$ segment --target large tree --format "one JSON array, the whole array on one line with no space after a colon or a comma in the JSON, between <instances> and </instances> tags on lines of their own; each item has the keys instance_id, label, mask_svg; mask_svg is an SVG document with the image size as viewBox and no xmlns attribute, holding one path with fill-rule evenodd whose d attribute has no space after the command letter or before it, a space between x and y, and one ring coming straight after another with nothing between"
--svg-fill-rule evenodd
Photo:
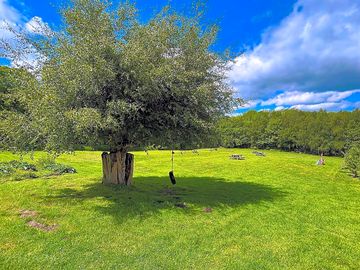
<instances>
[{"instance_id":1,"label":"large tree","mask_svg":"<svg viewBox=\"0 0 360 270\"><path fill-rule=\"evenodd\" d=\"M166 147L184 141L195 142L209 134L218 118L231 110L235 104L231 89L226 82L225 72L228 65L228 59L211 51L211 47L216 37L217 27L213 25L207 26L201 24L201 11L197 5L193 16L185 16L177 14L168 7L144 24L139 22L135 6L129 2L120 4L116 9L106 2L99 0L74 0L71 5L62 12L64 20L63 28L57 32L50 31L46 25L35 35L27 37L13 30L17 42L3 43L3 52L21 67L22 61L19 52L19 48L27 53L26 58L37 56L35 61L36 67L18 77L17 87L21 89L23 105L26 109L22 116L17 116L18 125L28 126L26 131L22 129L1 130L5 137L3 147L14 147L18 150L29 150L29 146L54 152L73 151L78 144L102 143L108 145L109 153L102 153L104 183L131 184L133 167L133 157L128 151L131 146L155 143ZM22 136L30 131L31 135Z\"/></svg>"}]
</instances>

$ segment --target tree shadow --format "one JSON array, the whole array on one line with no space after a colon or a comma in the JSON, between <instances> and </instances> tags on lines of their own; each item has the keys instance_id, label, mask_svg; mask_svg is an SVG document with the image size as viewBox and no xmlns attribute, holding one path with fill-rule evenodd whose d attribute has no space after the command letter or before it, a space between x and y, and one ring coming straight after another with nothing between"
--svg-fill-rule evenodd
<instances>
[{"instance_id":1,"label":"tree shadow","mask_svg":"<svg viewBox=\"0 0 360 270\"><path fill-rule=\"evenodd\" d=\"M272 202L283 197L287 194L280 190L270 186L251 182L229 181L220 178L202 177L178 177L176 186L170 186L168 177L137 177L135 180L135 185L130 187L110 185L104 185L99 182L87 185L81 190L69 188L56 190L54 195L48 196L42 199L50 203L56 201L56 205L63 204L69 206L69 199L74 203L81 203L85 200L100 199L105 199L107 202L106 206L100 206L96 203L93 207L103 215L109 215L113 216L115 220L121 223L125 221L129 218L137 218L144 219L164 209L171 209L191 215L200 211L209 211L237 207L242 205L255 204L263 202Z\"/></svg>"}]
</instances>

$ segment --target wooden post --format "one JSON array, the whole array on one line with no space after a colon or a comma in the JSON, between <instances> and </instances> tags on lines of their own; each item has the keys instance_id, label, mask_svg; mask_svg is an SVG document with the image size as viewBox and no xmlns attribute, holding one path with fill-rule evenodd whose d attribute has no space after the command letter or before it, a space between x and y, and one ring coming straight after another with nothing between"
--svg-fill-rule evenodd
<instances>
[{"instance_id":1,"label":"wooden post","mask_svg":"<svg viewBox=\"0 0 360 270\"><path fill-rule=\"evenodd\" d=\"M103 175L103 184L112 184L131 185L133 181L132 180L133 176L134 164L134 155L123 151L119 151L115 152L106 153L108 152L103 152L101 156L102 157Z\"/></svg>"}]
</instances>

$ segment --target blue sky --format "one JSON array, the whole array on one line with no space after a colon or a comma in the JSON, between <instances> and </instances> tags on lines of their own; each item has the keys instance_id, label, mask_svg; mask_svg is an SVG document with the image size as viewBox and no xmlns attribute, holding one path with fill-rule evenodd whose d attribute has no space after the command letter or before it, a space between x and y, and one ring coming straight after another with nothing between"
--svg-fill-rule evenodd
<instances>
[{"instance_id":1,"label":"blue sky","mask_svg":"<svg viewBox=\"0 0 360 270\"><path fill-rule=\"evenodd\" d=\"M260 110L280 110L290 108L305 110L315 110L324 109L332 111L360 109L360 1L356 0L236 0L207 0L205 22L212 23L217 22L220 26L220 32L213 50L220 51L228 48L238 56L234 58L234 63L228 74L229 81L233 86L237 96L245 98L248 102L245 107L236 109L234 115L251 109ZM55 30L61 22L57 8L60 4L53 0L0 0L0 20L30 29L35 21L46 24ZM137 7L144 22L169 1L157 0L137 0ZM174 8L185 13L194 1L188 0L172 0L170 2ZM11 65L8 60L2 59L0 63ZM0 38L7 34L1 29Z\"/></svg>"}]
</instances>

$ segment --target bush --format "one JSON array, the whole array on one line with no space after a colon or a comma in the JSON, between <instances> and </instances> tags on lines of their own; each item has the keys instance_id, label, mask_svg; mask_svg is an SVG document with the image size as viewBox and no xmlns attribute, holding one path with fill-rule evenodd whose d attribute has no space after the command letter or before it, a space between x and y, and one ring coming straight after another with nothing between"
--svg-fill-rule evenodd
<instances>
[{"instance_id":1,"label":"bush","mask_svg":"<svg viewBox=\"0 0 360 270\"><path fill-rule=\"evenodd\" d=\"M38 163L43 169L51 171L55 173L56 174L75 173L76 173L76 169L70 166L64 164L56 163L54 158L50 156L47 156L47 157L40 159Z\"/></svg>"},{"instance_id":2,"label":"bush","mask_svg":"<svg viewBox=\"0 0 360 270\"><path fill-rule=\"evenodd\" d=\"M359 177L360 167L360 143L356 143L358 144L353 144L351 148L349 149L345 155L344 163L345 167L345 168L349 170L353 177Z\"/></svg>"},{"instance_id":3,"label":"bush","mask_svg":"<svg viewBox=\"0 0 360 270\"><path fill-rule=\"evenodd\" d=\"M32 164L22 161L12 160L14 161L0 163L0 175L5 175L7 180L12 180L19 181L25 179L33 179L38 177L34 172L38 171L37 170L36 166Z\"/></svg>"},{"instance_id":4,"label":"bush","mask_svg":"<svg viewBox=\"0 0 360 270\"><path fill-rule=\"evenodd\" d=\"M0 173L3 174L10 174L14 172L14 170L34 171L37 171L36 166L32 164L26 162L14 160L13 161L7 162L1 162L0 165Z\"/></svg>"},{"instance_id":5,"label":"bush","mask_svg":"<svg viewBox=\"0 0 360 270\"><path fill-rule=\"evenodd\" d=\"M19 181L25 179L32 179L40 177L33 172L38 172L37 167L33 164L27 162L14 160L9 162L0 162L0 175L4 175L7 180L12 180ZM67 173L76 173L76 171L73 167L55 162L55 159L48 155L47 157L40 159L37 164L41 170L40 170L40 176L47 173L41 171L44 170L50 171L54 174L59 175Z\"/></svg>"},{"instance_id":6,"label":"bush","mask_svg":"<svg viewBox=\"0 0 360 270\"><path fill-rule=\"evenodd\" d=\"M76 169L70 166L58 163L54 163L46 166L45 169L55 172L57 174L72 173L76 173Z\"/></svg>"},{"instance_id":7,"label":"bush","mask_svg":"<svg viewBox=\"0 0 360 270\"><path fill-rule=\"evenodd\" d=\"M19 169L27 171L37 171L36 165L32 164L22 161L18 161L14 160L9 162L10 166L15 169Z\"/></svg>"},{"instance_id":8,"label":"bush","mask_svg":"<svg viewBox=\"0 0 360 270\"><path fill-rule=\"evenodd\" d=\"M1 162L0 165L0 174L10 174L14 171L10 164L9 163Z\"/></svg>"}]
</instances>

